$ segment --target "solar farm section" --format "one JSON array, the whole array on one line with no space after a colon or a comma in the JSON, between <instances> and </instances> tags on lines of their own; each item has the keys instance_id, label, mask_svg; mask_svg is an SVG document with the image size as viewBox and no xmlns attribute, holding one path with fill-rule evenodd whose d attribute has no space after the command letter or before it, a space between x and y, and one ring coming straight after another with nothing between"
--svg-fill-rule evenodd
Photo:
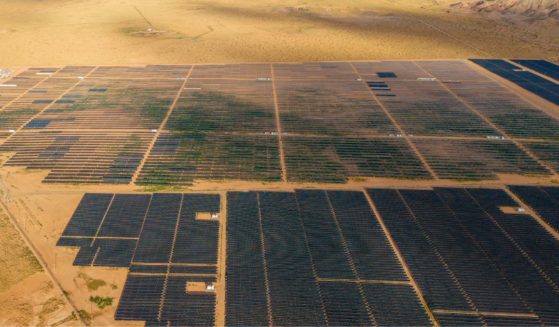
<instances>
[{"instance_id":1,"label":"solar farm section","mask_svg":"<svg viewBox=\"0 0 559 327\"><path fill-rule=\"evenodd\" d=\"M48 170L44 183L107 183L147 185L188 185L205 180L236 180L278 182L342 183L354 178L376 178L480 180L496 179L498 174L514 174L532 176L554 176L559 165L559 121L556 115L548 113L477 70L465 61L388 61L382 62L177 66L31 68L0 85L0 126L4 140L0 147L0 152L12 154L5 165ZM544 81L536 93L552 101L558 84L526 71L510 73L530 75L531 86L536 78ZM497 61L477 61L500 75L504 68L494 69Z\"/></svg>"},{"instance_id":2,"label":"solar farm section","mask_svg":"<svg viewBox=\"0 0 559 327\"><path fill-rule=\"evenodd\" d=\"M143 320L148 325L186 326L195 325L206 326L215 324L217 311L224 312L227 326L307 326L311 325L352 326L359 325L416 326L437 325L450 326L475 325L530 326L559 324L559 256L557 220L559 209L559 187L509 186L509 190L480 188L388 189L375 188L359 191L296 190L292 192L228 192L223 200L217 194L85 194L58 242L59 246L80 247L73 265L124 267L130 269L115 316L116 320ZM531 208L551 224L551 233L522 209ZM224 301L216 302L216 290L226 292ZM218 261L219 248L226 248L225 261ZM519 196L530 205L519 204L510 196ZM224 238L218 238L223 227L226 231ZM553 199L545 203L544 195Z\"/></svg>"},{"instance_id":3,"label":"solar farm section","mask_svg":"<svg viewBox=\"0 0 559 327\"><path fill-rule=\"evenodd\" d=\"M552 326L559 325L559 155L558 66L543 60L476 59L444 61L392 61L203 65L100 66L35 67L25 69L0 82L0 156L3 161L0 205L35 214L36 220L22 230L29 235L55 277L65 268L87 273L101 270L124 274L109 323L154 326ZM46 251L60 253L67 261L50 266ZM34 207L31 202L44 194L48 194ZM86 296L74 290L70 297Z\"/></svg>"}]
</instances>

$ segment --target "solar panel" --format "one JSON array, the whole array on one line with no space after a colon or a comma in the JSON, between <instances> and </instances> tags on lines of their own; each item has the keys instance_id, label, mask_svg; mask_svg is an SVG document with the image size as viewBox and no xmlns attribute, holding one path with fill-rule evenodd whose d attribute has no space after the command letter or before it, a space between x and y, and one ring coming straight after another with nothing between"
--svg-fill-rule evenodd
<instances>
[{"instance_id":1,"label":"solar panel","mask_svg":"<svg viewBox=\"0 0 559 327\"><path fill-rule=\"evenodd\" d=\"M398 76L395 73L391 72L377 72L377 76L380 78L395 78Z\"/></svg>"}]
</instances>

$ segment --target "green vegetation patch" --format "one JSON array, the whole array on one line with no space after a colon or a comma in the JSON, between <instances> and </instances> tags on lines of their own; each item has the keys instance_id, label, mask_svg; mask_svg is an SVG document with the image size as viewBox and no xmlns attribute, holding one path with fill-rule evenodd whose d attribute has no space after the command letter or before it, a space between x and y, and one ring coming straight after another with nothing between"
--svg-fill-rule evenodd
<instances>
[{"instance_id":1,"label":"green vegetation patch","mask_svg":"<svg viewBox=\"0 0 559 327\"><path fill-rule=\"evenodd\" d=\"M108 306L111 306L113 302L113 298L111 297L105 297L95 296L91 296L90 298L90 302L92 302L96 304L99 309L103 309Z\"/></svg>"},{"instance_id":2,"label":"green vegetation patch","mask_svg":"<svg viewBox=\"0 0 559 327\"><path fill-rule=\"evenodd\" d=\"M78 273L78 277L85 281L87 288L91 291L95 291L101 287L106 286L107 284L104 280L91 278L86 274L82 272Z\"/></svg>"}]
</instances>

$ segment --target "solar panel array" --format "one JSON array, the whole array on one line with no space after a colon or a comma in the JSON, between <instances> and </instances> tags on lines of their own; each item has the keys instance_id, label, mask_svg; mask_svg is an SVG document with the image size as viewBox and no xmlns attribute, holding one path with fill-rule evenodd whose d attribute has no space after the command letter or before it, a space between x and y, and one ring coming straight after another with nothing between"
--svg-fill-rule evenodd
<instances>
[{"instance_id":1,"label":"solar panel array","mask_svg":"<svg viewBox=\"0 0 559 327\"><path fill-rule=\"evenodd\" d=\"M524 202L537 212L541 218L558 232L559 232L559 187L531 186L521 186L509 186L510 190L520 198Z\"/></svg>"},{"instance_id":2,"label":"solar panel array","mask_svg":"<svg viewBox=\"0 0 559 327\"><path fill-rule=\"evenodd\" d=\"M157 129L165 116L175 96L182 84L181 80L155 79L144 80L130 79L102 79L88 78L73 88L46 110L36 117L25 126L26 129L46 129L53 130L76 129L118 129L122 130L137 129ZM61 79L74 83L73 79Z\"/></svg>"},{"instance_id":3,"label":"solar panel array","mask_svg":"<svg viewBox=\"0 0 559 327\"><path fill-rule=\"evenodd\" d=\"M384 234L363 193L359 192L315 191L299 190L294 193L270 192L228 192L227 256L226 271L226 326L293 325L409 325L430 325L429 320Z\"/></svg>"},{"instance_id":4,"label":"solar panel array","mask_svg":"<svg viewBox=\"0 0 559 327\"><path fill-rule=\"evenodd\" d=\"M541 74L549 77L559 81L559 66L548 61L542 60L525 60L520 59L512 61L516 63L528 68Z\"/></svg>"},{"instance_id":5,"label":"solar panel array","mask_svg":"<svg viewBox=\"0 0 559 327\"><path fill-rule=\"evenodd\" d=\"M145 155L154 136L151 130L159 127L182 84L180 78L184 78L191 66L108 67L68 66L61 69L50 70L31 68L5 83L18 83L20 79L45 79L6 105L1 112L0 127L14 131L0 147L0 151L16 153L8 160L7 165L50 170L44 182L67 183L130 183Z\"/></svg>"},{"instance_id":6,"label":"solar panel array","mask_svg":"<svg viewBox=\"0 0 559 327\"><path fill-rule=\"evenodd\" d=\"M505 140L464 140L460 139L448 140L426 139L418 139L414 141L417 146L436 173L441 178L463 180L472 180L495 179L499 173L506 174L515 174L533 176L549 175L549 171L525 152L520 149L512 142Z\"/></svg>"},{"instance_id":7,"label":"solar panel array","mask_svg":"<svg viewBox=\"0 0 559 327\"><path fill-rule=\"evenodd\" d=\"M259 136L253 135L225 134L200 134L172 133L164 132L158 138L138 178L138 184L147 185L159 184L176 185L189 185L196 179L217 180L229 179L240 180L281 181L281 168L279 160L277 137L268 135Z\"/></svg>"},{"instance_id":8,"label":"solar panel array","mask_svg":"<svg viewBox=\"0 0 559 327\"><path fill-rule=\"evenodd\" d=\"M303 137L289 136L284 138L284 143L286 158L286 166L288 173L288 180L296 182L323 182L338 183L345 182L349 176L370 177L380 177L410 179L429 179L430 175L419 159L409 147L405 140L400 138L371 138Z\"/></svg>"},{"instance_id":9,"label":"solar panel array","mask_svg":"<svg viewBox=\"0 0 559 327\"><path fill-rule=\"evenodd\" d=\"M217 261L218 249L219 219L200 219L198 214L220 214L220 195L202 194L92 194L85 194L58 242L59 246L80 247L73 265L88 266L126 267L130 269L115 316L116 320L145 320L147 325L158 324L209 326L215 324L215 293L211 291L187 291L188 283L215 284L217 277Z\"/></svg>"},{"instance_id":10,"label":"solar panel array","mask_svg":"<svg viewBox=\"0 0 559 327\"><path fill-rule=\"evenodd\" d=\"M30 82L31 89L17 97L5 104L1 112L0 127L3 130L16 130L25 124L44 109L63 99L57 100L65 91L75 83L76 81L60 79L54 79L50 78L42 81L35 85L36 79L30 78L26 81ZM16 79L7 83L23 83L27 82Z\"/></svg>"},{"instance_id":11,"label":"solar panel array","mask_svg":"<svg viewBox=\"0 0 559 327\"><path fill-rule=\"evenodd\" d=\"M508 80L537 95L555 104L559 105L559 84L546 79L535 74L507 61L498 59L472 59L473 62ZM540 67L533 67L537 71ZM557 72L556 65L553 69Z\"/></svg>"},{"instance_id":12,"label":"solar panel array","mask_svg":"<svg viewBox=\"0 0 559 327\"><path fill-rule=\"evenodd\" d=\"M99 132L95 131L63 131L37 131L17 133L17 135L5 141L0 147L1 151L16 152L6 163L7 166L24 166L30 169L46 169L50 172L43 181L47 183L102 183L129 184L142 159L152 137L151 133L142 131L136 132L108 131Z\"/></svg>"},{"instance_id":13,"label":"solar panel array","mask_svg":"<svg viewBox=\"0 0 559 327\"><path fill-rule=\"evenodd\" d=\"M557 325L559 321L559 274L557 270L559 242L540 222L520 208L526 204L538 214L549 227L557 229L559 191L558 187L508 186L524 203L515 202L504 189L472 188L398 189L369 189L365 191L299 190L292 192L227 192L227 224L224 237L219 239L219 220L204 218L203 214L220 213L220 196L208 194L85 194L58 242L59 246L80 247L74 265L128 267L129 272L115 316L116 320L143 320L148 325L214 325L216 321L216 294L212 291L189 290L190 284L212 285L218 281L219 271L225 272L225 324L229 326L298 325L401 325L426 326L436 322L443 326L484 325ZM221 242L226 242L225 267L219 267L218 251Z\"/></svg>"},{"instance_id":14,"label":"solar panel array","mask_svg":"<svg viewBox=\"0 0 559 327\"><path fill-rule=\"evenodd\" d=\"M521 212L515 214L503 212L502 207L518 208L519 204L513 200L502 189L484 189L437 188L430 190L369 189L368 193L376 206L426 300L439 322L443 325L544 325L554 325L558 323L559 304L556 280L557 276L555 253L559 250L559 242L530 216Z\"/></svg>"},{"instance_id":15,"label":"solar panel array","mask_svg":"<svg viewBox=\"0 0 559 327\"><path fill-rule=\"evenodd\" d=\"M419 179L443 178L458 179L495 179L502 173L545 176L556 174L559 164L555 151L559 146L559 121L473 68L465 61L379 61L375 62L328 62L289 64L175 65L123 66L70 66L59 68L29 68L0 85L0 142L0 151L14 155L7 165L49 170L45 182L68 183L136 183L146 185L188 185L197 180L243 180L341 183L350 179L367 177ZM446 148L465 149L468 158L476 156L474 168L460 162L461 151L440 152ZM543 66L537 62L534 71Z\"/></svg>"}]
</instances>

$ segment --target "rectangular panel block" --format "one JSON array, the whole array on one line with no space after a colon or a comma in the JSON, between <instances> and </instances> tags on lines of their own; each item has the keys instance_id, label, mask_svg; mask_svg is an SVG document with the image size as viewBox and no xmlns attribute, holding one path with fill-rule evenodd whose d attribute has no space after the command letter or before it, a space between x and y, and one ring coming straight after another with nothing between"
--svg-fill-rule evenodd
<instances>
[{"instance_id":1,"label":"rectangular panel block","mask_svg":"<svg viewBox=\"0 0 559 327\"><path fill-rule=\"evenodd\" d=\"M151 200L151 195L137 194L116 194L104 220L98 236L123 237L138 237Z\"/></svg>"},{"instance_id":2,"label":"rectangular panel block","mask_svg":"<svg viewBox=\"0 0 559 327\"><path fill-rule=\"evenodd\" d=\"M333 216L332 210L327 199L325 191L305 190L297 190L296 195L299 206L310 253L311 253L313 263L319 278L338 278L355 279L356 277L351 269L350 264L343 245L343 241Z\"/></svg>"},{"instance_id":3,"label":"rectangular panel block","mask_svg":"<svg viewBox=\"0 0 559 327\"><path fill-rule=\"evenodd\" d=\"M182 209L179 219L179 223L177 231L177 237L171 262L179 263L216 264L218 252L219 220L197 220L196 215L198 212L203 213L218 213L220 210L220 199L219 195L194 194L184 194Z\"/></svg>"},{"instance_id":4,"label":"rectangular panel block","mask_svg":"<svg viewBox=\"0 0 559 327\"><path fill-rule=\"evenodd\" d=\"M395 253L390 246L386 237L362 192L340 191L329 191L328 196L344 237L346 241L352 258L357 270L360 279L385 280L407 280L402 267L397 260Z\"/></svg>"},{"instance_id":5,"label":"rectangular panel block","mask_svg":"<svg viewBox=\"0 0 559 327\"><path fill-rule=\"evenodd\" d=\"M181 194L159 194L157 193L153 195L151 203L140 237L133 261L135 262L156 263L167 263L170 261L171 249L174 236L182 199Z\"/></svg>"},{"instance_id":6,"label":"rectangular panel block","mask_svg":"<svg viewBox=\"0 0 559 327\"><path fill-rule=\"evenodd\" d=\"M353 283L324 283L320 283L321 294L325 305L326 314L329 324L333 326L358 326L373 325L373 323L369 317L366 306L363 302L357 284Z\"/></svg>"},{"instance_id":7,"label":"rectangular panel block","mask_svg":"<svg viewBox=\"0 0 559 327\"><path fill-rule=\"evenodd\" d=\"M82 198L76 210L72 216L62 235L63 236L95 236L102 220L109 206L113 197L113 194L104 194L86 193Z\"/></svg>"},{"instance_id":8,"label":"rectangular panel block","mask_svg":"<svg viewBox=\"0 0 559 327\"><path fill-rule=\"evenodd\" d=\"M115 320L157 320L160 308L163 289L165 281L165 276L138 276L128 275L115 315Z\"/></svg>"},{"instance_id":9,"label":"rectangular panel block","mask_svg":"<svg viewBox=\"0 0 559 327\"><path fill-rule=\"evenodd\" d=\"M445 263L440 254L411 213L397 190L381 189L367 189L368 193L372 199L401 253L410 270L412 275L419 286L431 309L472 310L471 304L460 289L460 285L453 275L451 271L445 268Z\"/></svg>"}]
</instances>

